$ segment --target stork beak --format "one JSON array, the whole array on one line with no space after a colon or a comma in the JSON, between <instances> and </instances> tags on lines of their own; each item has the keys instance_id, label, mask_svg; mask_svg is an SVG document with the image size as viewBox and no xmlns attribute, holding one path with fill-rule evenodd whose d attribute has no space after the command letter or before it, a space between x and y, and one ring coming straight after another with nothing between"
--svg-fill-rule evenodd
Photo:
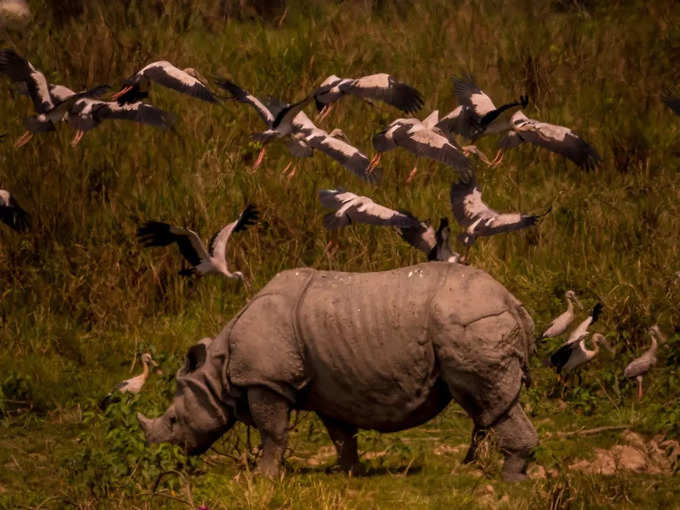
<instances>
[{"instance_id":1,"label":"stork beak","mask_svg":"<svg viewBox=\"0 0 680 510\"><path fill-rule=\"evenodd\" d=\"M576 296L574 296L574 300L581 310L583 309L583 305L582 304Z\"/></svg>"},{"instance_id":2,"label":"stork beak","mask_svg":"<svg viewBox=\"0 0 680 510\"><path fill-rule=\"evenodd\" d=\"M615 355L615 352L606 339L602 339L601 342L602 344L608 351L612 356Z\"/></svg>"},{"instance_id":3,"label":"stork beak","mask_svg":"<svg viewBox=\"0 0 680 510\"><path fill-rule=\"evenodd\" d=\"M155 360L151 359L150 360L150 364L154 366L154 367L158 367L159 366L157 362Z\"/></svg>"},{"instance_id":4,"label":"stork beak","mask_svg":"<svg viewBox=\"0 0 680 510\"><path fill-rule=\"evenodd\" d=\"M116 100L121 96L128 92L129 91L134 87L131 86L127 86L125 87L116 93L111 96L112 101L113 100Z\"/></svg>"}]
</instances>

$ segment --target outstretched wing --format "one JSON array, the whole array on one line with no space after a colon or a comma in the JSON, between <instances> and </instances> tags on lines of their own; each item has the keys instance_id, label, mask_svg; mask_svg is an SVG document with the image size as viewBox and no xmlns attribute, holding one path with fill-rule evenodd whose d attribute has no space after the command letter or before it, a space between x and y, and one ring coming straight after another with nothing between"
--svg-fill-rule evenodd
<instances>
[{"instance_id":1,"label":"outstretched wing","mask_svg":"<svg viewBox=\"0 0 680 510\"><path fill-rule=\"evenodd\" d=\"M242 89L237 85L229 80L222 78L218 78L214 81L218 86L228 91L235 100L249 105L255 109L269 127L271 127L274 121L275 117L271 110L259 99L253 95Z\"/></svg>"},{"instance_id":2,"label":"outstretched wing","mask_svg":"<svg viewBox=\"0 0 680 510\"><path fill-rule=\"evenodd\" d=\"M21 208L14 198L10 194L8 201L8 205L0 205L0 220L6 224L11 228L18 232L24 232L30 229L31 223L31 217L26 211Z\"/></svg>"},{"instance_id":3,"label":"outstretched wing","mask_svg":"<svg viewBox=\"0 0 680 510\"><path fill-rule=\"evenodd\" d=\"M380 74L369 75L340 84L339 88L343 93L354 95L365 98L379 100L391 105L407 113L413 113L419 110L424 104L421 93L416 89L404 83L400 82L390 75L385 73L378 73Z\"/></svg>"},{"instance_id":4,"label":"outstretched wing","mask_svg":"<svg viewBox=\"0 0 680 510\"><path fill-rule=\"evenodd\" d=\"M165 61L159 61L147 65L134 76L138 79L144 77L149 79L164 86L180 92L208 102L217 102L217 100L209 88L198 79L184 71L179 69L169 62Z\"/></svg>"},{"instance_id":5,"label":"outstretched wing","mask_svg":"<svg viewBox=\"0 0 680 510\"><path fill-rule=\"evenodd\" d=\"M399 232L402 239L403 239L412 246L426 254L429 258L436 245L436 234L432 226L424 222L420 222L416 225L411 227L402 227Z\"/></svg>"},{"instance_id":6,"label":"outstretched wing","mask_svg":"<svg viewBox=\"0 0 680 510\"><path fill-rule=\"evenodd\" d=\"M121 104L114 102L95 101L93 107L94 115L100 119L119 119L137 122L152 125L163 128L167 128L171 126L173 122L173 118L171 114L165 111L150 105L141 102ZM94 101L89 99L84 99L88 101Z\"/></svg>"},{"instance_id":7,"label":"outstretched wing","mask_svg":"<svg viewBox=\"0 0 680 510\"><path fill-rule=\"evenodd\" d=\"M477 85L474 79L471 75L467 75L460 77L454 77L452 81L456 99L460 105L466 106L473 111L479 122L487 114L497 109L490 97L483 92Z\"/></svg>"},{"instance_id":8,"label":"outstretched wing","mask_svg":"<svg viewBox=\"0 0 680 510\"><path fill-rule=\"evenodd\" d=\"M256 223L259 217L259 212L253 204L248 204L235 221L230 223L217 233L213 237L210 243L212 253L215 258L226 263L226 247L232 233L246 230L250 226Z\"/></svg>"},{"instance_id":9,"label":"outstretched wing","mask_svg":"<svg viewBox=\"0 0 680 510\"><path fill-rule=\"evenodd\" d=\"M317 128L313 130L305 139L311 147L320 151L329 156L364 180L371 182L377 181L377 174L368 172L370 160L362 152L342 139L331 136L325 131Z\"/></svg>"},{"instance_id":10,"label":"outstretched wing","mask_svg":"<svg viewBox=\"0 0 680 510\"><path fill-rule=\"evenodd\" d=\"M37 113L45 113L53 108L54 104L49 91L48 83L43 73L38 70L27 60L19 55L13 49L6 49L0 52L0 73L7 75L13 82L24 82L26 86Z\"/></svg>"},{"instance_id":11,"label":"outstretched wing","mask_svg":"<svg viewBox=\"0 0 680 510\"><path fill-rule=\"evenodd\" d=\"M528 118L523 122L515 122L513 129L522 139L567 157L580 167L590 170L596 167L602 159L595 149L567 127L533 120Z\"/></svg>"},{"instance_id":12,"label":"outstretched wing","mask_svg":"<svg viewBox=\"0 0 680 510\"><path fill-rule=\"evenodd\" d=\"M417 155L429 158L452 167L459 172L470 170L470 163L463 153L461 149L455 146L444 136L432 130L426 129L411 129L405 127L396 131L393 136L395 143L404 148Z\"/></svg>"},{"instance_id":13,"label":"outstretched wing","mask_svg":"<svg viewBox=\"0 0 680 510\"><path fill-rule=\"evenodd\" d=\"M166 246L173 243L177 244L181 253L184 257L191 265L196 266L202 262L211 259L197 233L191 230L161 222L149 221L140 226L137 231L138 240L144 247L159 246Z\"/></svg>"},{"instance_id":14,"label":"outstretched wing","mask_svg":"<svg viewBox=\"0 0 680 510\"><path fill-rule=\"evenodd\" d=\"M497 212L487 206L482 199L482 194L477 184L472 172L467 179L462 179L458 182L452 183L450 190L450 198L453 215L458 223L464 227L468 227L478 220L487 220L492 219L498 216Z\"/></svg>"}]
</instances>

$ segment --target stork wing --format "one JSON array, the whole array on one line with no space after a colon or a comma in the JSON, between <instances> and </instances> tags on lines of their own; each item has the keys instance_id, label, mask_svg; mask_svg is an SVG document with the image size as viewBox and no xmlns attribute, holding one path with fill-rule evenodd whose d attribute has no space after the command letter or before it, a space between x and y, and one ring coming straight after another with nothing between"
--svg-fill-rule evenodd
<instances>
[{"instance_id":1,"label":"stork wing","mask_svg":"<svg viewBox=\"0 0 680 510\"><path fill-rule=\"evenodd\" d=\"M96 105L93 105L94 115L101 119L119 119L133 121L165 128L169 127L173 122L172 115L162 110L147 104L141 102L121 104L114 102L95 101Z\"/></svg>"},{"instance_id":2,"label":"stork wing","mask_svg":"<svg viewBox=\"0 0 680 510\"><path fill-rule=\"evenodd\" d=\"M208 102L217 102L217 100L211 91L201 81L166 61L159 61L147 65L136 74L134 78L145 77L164 86L180 92Z\"/></svg>"},{"instance_id":3,"label":"stork wing","mask_svg":"<svg viewBox=\"0 0 680 510\"><path fill-rule=\"evenodd\" d=\"M514 125L514 129L522 139L567 157L580 167L590 171L597 166L602 159L593 147L592 147L567 127L536 121L528 118L527 121Z\"/></svg>"},{"instance_id":4,"label":"stork wing","mask_svg":"<svg viewBox=\"0 0 680 510\"><path fill-rule=\"evenodd\" d=\"M424 156L455 168L458 172L470 170L470 164L468 160L460 149L449 142L445 136L429 129L417 129L413 130L406 127L395 131L393 138L396 143L413 153L419 156Z\"/></svg>"},{"instance_id":5,"label":"stork wing","mask_svg":"<svg viewBox=\"0 0 680 510\"><path fill-rule=\"evenodd\" d=\"M346 203L358 197L356 194L340 189L323 189L319 191L319 199L323 207L330 209L336 210Z\"/></svg>"},{"instance_id":6,"label":"stork wing","mask_svg":"<svg viewBox=\"0 0 680 510\"><path fill-rule=\"evenodd\" d=\"M627 365L624 371L624 376L627 378L633 378L646 373L656 362L655 357L648 352L646 352L641 356L635 359Z\"/></svg>"},{"instance_id":7,"label":"stork wing","mask_svg":"<svg viewBox=\"0 0 680 510\"><path fill-rule=\"evenodd\" d=\"M676 115L680 115L680 97L673 95L669 92L665 92L661 97L661 99Z\"/></svg>"},{"instance_id":8,"label":"stork wing","mask_svg":"<svg viewBox=\"0 0 680 510\"><path fill-rule=\"evenodd\" d=\"M31 227L31 218L29 214L19 206L13 198L10 198L10 203L8 206L0 205L0 221L4 222L11 228L18 232L25 232Z\"/></svg>"},{"instance_id":9,"label":"stork wing","mask_svg":"<svg viewBox=\"0 0 680 510\"><path fill-rule=\"evenodd\" d=\"M209 261L210 257L197 233L188 229L150 220L138 228L137 233L138 240L144 247L157 246L166 246L176 242L181 253L188 262L195 267L203 261Z\"/></svg>"},{"instance_id":10,"label":"stork wing","mask_svg":"<svg viewBox=\"0 0 680 510\"><path fill-rule=\"evenodd\" d=\"M400 237L412 246L426 254L429 258L436 245L436 235L432 226L424 222L419 222L415 227L402 227L400 230Z\"/></svg>"},{"instance_id":11,"label":"stork wing","mask_svg":"<svg viewBox=\"0 0 680 510\"><path fill-rule=\"evenodd\" d=\"M25 82L29 95L31 98L37 113L45 113L51 109L54 105L49 90L48 83L43 73L38 70L27 60L19 55L13 49L7 49L0 52L0 73L6 74L13 82Z\"/></svg>"},{"instance_id":12,"label":"stork wing","mask_svg":"<svg viewBox=\"0 0 680 510\"><path fill-rule=\"evenodd\" d=\"M458 223L464 227L468 227L480 218L485 219L490 219L499 216L497 212L491 209L483 202L481 191L477 186L474 177L470 179L452 183L450 190L450 198L453 215Z\"/></svg>"},{"instance_id":13,"label":"stork wing","mask_svg":"<svg viewBox=\"0 0 680 510\"><path fill-rule=\"evenodd\" d=\"M483 92L476 84L474 78L470 75L453 78L453 86L456 99L460 105L469 107L477 117L478 121L487 114L497 109L496 108L490 97Z\"/></svg>"},{"instance_id":14,"label":"stork wing","mask_svg":"<svg viewBox=\"0 0 680 510\"><path fill-rule=\"evenodd\" d=\"M559 374L562 368L568 361L571 356L573 351L578 348L579 344L578 342L573 342L571 343L566 343L561 346L555 351L551 354L549 360L549 364L556 368Z\"/></svg>"},{"instance_id":15,"label":"stork wing","mask_svg":"<svg viewBox=\"0 0 680 510\"><path fill-rule=\"evenodd\" d=\"M527 215L520 213L505 213L497 215L489 220L480 222L479 226L475 228L475 233L479 235L490 235L507 232L515 231L529 227L537 223L541 216L533 215Z\"/></svg>"},{"instance_id":16,"label":"stork wing","mask_svg":"<svg viewBox=\"0 0 680 510\"><path fill-rule=\"evenodd\" d=\"M393 76L383 73L370 75L340 84L339 88L343 93L354 95L365 98L379 100L391 105L407 113L413 113L419 110L423 105L423 98L419 91L412 87L396 80Z\"/></svg>"},{"instance_id":17,"label":"stork wing","mask_svg":"<svg viewBox=\"0 0 680 510\"><path fill-rule=\"evenodd\" d=\"M242 89L237 85L229 80L223 78L219 78L214 81L218 86L226 90L231 93L233 98L238 101L249 105L255 109L269 127L272 126L275 117L270 109L261 101L253 95Z\"/></svg>"},{"instance_id":18,"label":"stork wing","mask_svg":"<svg viewBox=\"0 0 680 510\"><path fill-rule=\"evenodd\" d=\"M372 182L377 179L377 174L368 174L369 159L355 147L340 138L333 137L323 130L317 128L313 130L306 140L312 148L319 150L329 156L361 178L367 181Z\"/></svg>"},{"instance_id":19,"label":"stork wing","mask_svg":"<svg viewBox=\"0 0 680 510\"><path fill-rule=\"evenodd\" d=\"M226 265L226 247L232 233L246 230L251 225L255 224L259 217L259 212L253 204L248 204L238 217L236 221L232 222L227 225L220 231L214 235L210 243L212 255L219 260L224 260Z\"/></svg>"},{"instance_id":20,"label":"stork wing","mask_svg":"<svg viewBox=\"0 0 680 510\"><path fill-rule=\"evenodd\" d=\"M62 85L56 84L48 84L49 92L52 98L55 103L61 103L65 101L76 94L74 91Z\"/></svg>"},{"instance_id":21,"label":"stork wing","mask_svg":"<svg viewBox=\"0 0 680 510\"><path fill-rule=\"evenodd\" d=\"M351 207L348 208L346 213L352 222L364 223L374 225L401 227L414 227L419 224L418 220L411 216L378 204L368 197L362 196L358 196L352 203Z\"/></svg>"}]
</instances>

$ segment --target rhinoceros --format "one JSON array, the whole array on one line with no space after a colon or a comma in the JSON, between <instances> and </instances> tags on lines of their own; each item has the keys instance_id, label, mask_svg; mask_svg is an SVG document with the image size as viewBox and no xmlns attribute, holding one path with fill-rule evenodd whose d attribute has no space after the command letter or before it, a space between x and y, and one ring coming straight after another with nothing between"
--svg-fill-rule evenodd
<instances>
[{"instance_id":1,"label":"rhinoceros","mask_svg":"<svg viewBox=\"0 0 680 510\"><path fill-rule=\"evenodd\" d=\"M339 465L350 471L360 470L356 434L358 429L372 429L383 432L397 431L423 424L444 409L452 398L472 417L474 428L466 462L474 460L478 441L485 432L493 428L505 458L502 474L506 480L524 479L528 459L539 438L518 401L523 381L528 385L528 358L534 343L533 321L520 302L488 274L473 267L444 262L431 262L382 272L350 273L302 268L280 272L212 339L206 338L189 349L184 367L178 371L176 396L164 415L153 420L137 414L148 442L169 442L182 445L189 455L202 453L238 420L257 428L262 438L263 453L258 468L265 476L278 476L286 443L289 414L292 409L315 411L325 425L337 451Z\"/></svg>"}]
</instances>

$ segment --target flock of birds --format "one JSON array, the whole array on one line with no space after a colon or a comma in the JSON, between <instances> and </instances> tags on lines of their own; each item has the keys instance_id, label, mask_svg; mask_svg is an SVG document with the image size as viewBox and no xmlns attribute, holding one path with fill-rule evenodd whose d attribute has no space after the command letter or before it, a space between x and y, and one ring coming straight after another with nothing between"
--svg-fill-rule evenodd
<instances>
[{"instance_id":1,"label":"flock of birds","mask_svg":"<svg viewBox=\"0 0 680 510\"><path fill-rule=\"evenodd\" d=\"M469 75L452 79L457 106L441 118L437 109L421 120L412 116L396 119L371 139L375 154L371 159L351 143L340 128L326 132L306 115L304 108L313 101L318 112L316 122L323 121L341 98L350 94L371 103L380 101L413 116L425 104L419 91L384 72L355 79L331 75L300 101L290 104L272 98L260 99L226 78L214 78L215 85L230 94L223 98L211 90L206 79L193 68L180 69L166 61L154 61L123 81L121 89L106 100L102 98L110 88L107 84L77 92L63 85L50 83L43 73L12 49L0 50L0 71L14 83L16 92L30 97L36 114L22 120L26 130L14 144L18 148L28 143L35 134L54 131L59 123L68 122L75 131L72 146L77 147L86 132L112 119L126 120L166 129L173 127L175 116L146 102L154 83L212 104L231 99L252 107L263 120L267 128L251 136L263 146L253 166L258 167L264 159L268 143L284 139L293 158L311 158L319 150L365 181L377 182L381 176L379 165L382 153L401 147L418 158L428 158L453 169L457 178L450 187L451 213L462 229L456 239L466 252L461 255L451 248L449 218L442 218L437 228L404 210L395 210L344 189L324 189L318 194L322 207L333 210L322 219L325 226L331 232L355 222L396 228L405 241L425 254L428 260L468 263L469 250L477 238L524 229L537 224L550 209L538 215L519 212L497 212L485 203L471 160L472 155L488 166L499 166L506 150L527 142L564 156L585 170L593 170L602 160L596 150L569 128L531 119L521 110L529 104L526 96L497 107ZM229 270L225 252L232 234L244 230L257 222L259 213L253 204L247 205L238 217L215 234L207 247L192 229L149 220L138 228L138 240L146 247L176 244L191 268L180 271L183 276L216 273L248 283L242 272ZM597 304L590 315L571 332L567 341L546 360L561 375L573 372L597 356L600 344L611 350L601 333L592 334L592 350L585 345L589 326L597 321L603 305ZM8 191L0 190L0 220L21 233L31 228L31 217ZM625 376L638 381L638 396L642 399L642 377L656 362L657 345L664 338L656 325L650 331L653 346L624 369ZM541 339L561 336L574 320L574 305L579 303L573 290L566 293L567 310L551 322ZM492 161L474 145L460 145L457 136L473 142L488 135L500 135L497 153ZM142 355L143 373L122 383L115 391L137 393L149 375L150 354ZM680 99L665 95L663 101L680 116ZM417 171L415 164L406 181L410 183ZM113 398L110 394L102 403L103 408ZM287 175L292 179L298 165Z\"/></svg>"}]
</instances>

